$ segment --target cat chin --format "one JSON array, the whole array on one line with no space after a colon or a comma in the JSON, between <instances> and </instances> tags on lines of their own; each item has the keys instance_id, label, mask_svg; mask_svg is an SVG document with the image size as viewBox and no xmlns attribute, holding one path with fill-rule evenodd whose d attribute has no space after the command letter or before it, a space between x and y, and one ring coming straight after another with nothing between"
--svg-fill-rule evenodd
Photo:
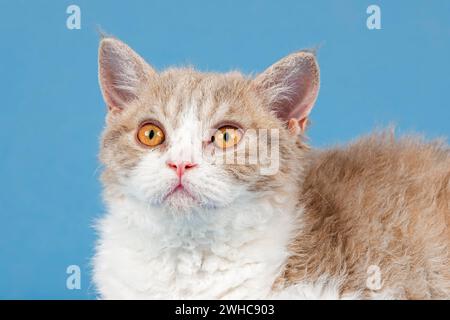
<instances>
[{"instance_id":1,"label":"cat chin","mask_svg":"<svg viewBox=\"0 0 450 320\"><path fill-rule=\"evenodd\" d=\"M229 206L237 200L231 195L225 199L228 201L214 201L217 199L212 199L206 195L192 192L179 191L159 193L150 195L139 191L134 188L127 188L120 193L127 199L142 207L155 213L158 212L164 215L185 216L197 214L202 215L210 211L220 210Z\"/></svg>"},{"instance_id":2,"label":"cat chin","mask_svg":"<svg viewBox=\"0 0 450 320\"><path fill-rule=\"evenodd\" d=\"M165 199L162 203L162 205L166 211L173 213L188 213L193 211L197 208L200 208L200 202L190 195L186 194L175 194L177 195L172 195Z\"/></svg>"},{"instance_id":3,"label":"cat chin","mask_svg":"<svg viewBox=\"0 0 450 320\"><path fill-rule=\"evenodd\" d=\"M190 215L198 213L221 208L219 204L214 203L210 201L200 200L191 194L184 192L177 192L164 198L161 202L157 203L153 203L151 206L161 209L164 213L176 215Z\"/></svg>"}]
</instances>

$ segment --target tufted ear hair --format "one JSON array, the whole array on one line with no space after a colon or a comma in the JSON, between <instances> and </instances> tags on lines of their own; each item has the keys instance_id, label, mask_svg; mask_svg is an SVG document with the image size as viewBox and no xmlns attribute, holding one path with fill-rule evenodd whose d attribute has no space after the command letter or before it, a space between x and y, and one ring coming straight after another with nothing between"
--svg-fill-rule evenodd
<instances>
[{"instance_id":1,"label":"tufted ear hair","mask_svg":"<svg viewBox=\"0 0 450 320\"><path fill-rule=\"evenodd\" d=\"M156 74L153 68L144 61L141 57L125 44L119 40L107 37L102 39L99 46L98 60L99 66L98 72L100 85L104 99L110 110L120 111L129 103L138 97L138 95L143 86L153 74Z\"/></svg>"},{"instance_id":2,"label":"tufted ear hair","mask_svg":"<svg viewBox=\"0 0 450 320\"><path fill-rule=\"evenodd\" d=\"M315 55L311 52L303 51L292 54L275 63L254 79L257 88L269 99L271 108L280 120L288 124L289 128L292 131L299 129L303 131L306 125L308 116L312 109L317 98L320 86L320 73L318 64Z\"/></svg>"}]
</instances>

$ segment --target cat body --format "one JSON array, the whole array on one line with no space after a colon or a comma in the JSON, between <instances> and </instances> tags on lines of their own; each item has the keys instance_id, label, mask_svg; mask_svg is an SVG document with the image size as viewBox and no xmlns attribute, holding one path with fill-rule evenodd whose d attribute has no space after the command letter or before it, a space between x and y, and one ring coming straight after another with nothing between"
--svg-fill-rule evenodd
<instances>
[{"instance_id":1,"label":"cat body","mask_svg":"<svg viewBox=\"0 0 450 320\"><path fill-rule=\"evenodd\" d=\"M290 246L291 254L281 279L285 288L305 279L312 281L319 279L325 274L332 278L342 279L340 293L359 292L359 298L386 299L450 299L450 152L447 146L441 142L427 143L418 137L404 137L396 140L391 132L383 132L362 138L347 146L321 151L311 151L299 200L304 207L300 231Z\"/></svg>"},{"instance_id":2,"label":"cat body","mask_svg":"<svg viewBox=\"0 0 450 320\"><path fill-rule=\"evenodd\" d=\"M99 52L99 76L103 94L109 110L99 156L105 168L102 177L107 214L96 224L99 235L94 263L94 281L102 299L240 299L287 298L291 299L412 298L450 298L449 256L450 156L447 146L423 143L415 139L399 141L380 135L364 139L345 148L321 151L311 150L304 142L304 131L319 88L319 71L314 55L308 52L299 52L285 58L253 79L236 72L225 74L203 73L190 69L171 69L158 73L126 45L114 38L102 39ZM277 170L267 171L267 162L259 162L262 149L269 149L269 167ZM373 269L380 281L373 287L368 279ZM231 155L234 162L221 161ZM245 155L245 163L235 160Z\"/></svg>"}]
</instances>

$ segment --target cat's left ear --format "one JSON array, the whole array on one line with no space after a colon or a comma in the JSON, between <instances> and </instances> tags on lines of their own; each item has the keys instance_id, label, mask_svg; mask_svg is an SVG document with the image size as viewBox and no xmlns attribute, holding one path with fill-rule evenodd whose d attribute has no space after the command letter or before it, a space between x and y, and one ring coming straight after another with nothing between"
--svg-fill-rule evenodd
<instances>
[{"instance_id":1,"label":"cat's left ear","mask_svg":"<svg viewBox=\"0 0 450 320\"><path fill-rule=\"evenodd\" d=\"M269 100L271 108L280 120L286 123L292 133L296 134L305 130L308 116L313 107L318 95L320 84L320 73L318 64L315 56L312 52L306 51L302 51L292 54L280 60L255 78L255 83L258 90L263 92Z\"/></svg>"}]
</instances>

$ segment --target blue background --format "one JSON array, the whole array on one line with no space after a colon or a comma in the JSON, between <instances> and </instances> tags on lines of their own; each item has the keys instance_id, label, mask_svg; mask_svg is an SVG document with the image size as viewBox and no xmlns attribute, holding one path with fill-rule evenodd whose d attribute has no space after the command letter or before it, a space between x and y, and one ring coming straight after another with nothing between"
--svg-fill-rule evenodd
<instances>
[{"instance_id":1,"label":"blue background","mask_svg":"<svg viewBox=\"0 0 450 320\"><path fill-rule=\"evenodd\" d=\"M97 63L98 27L124 40L157 68L190 63L203 70L224 71L237 68L249 73L260 71L286 54L305 47L322 46L318 54L322 72L322 86L319 99L312 114L311 144L321 147L347 141L376 127L395 123L401 132L418 131L431 138L450 135L449 79L450 75L450 0L416 1L297 1L103 1L11 1L0 0L0 86L1 90L0 135L0 298L96 298L90 280L90 260L95 239L92 223L103 211L98 180L100 168L97 159L98 140L103 124L105 109L97 83ZM66 267L72 264L80 265L82 272L82 290L66 290ZM382 11L382 30L369 31L366 26L368 4L378 4ZM82 30L66 29L66 7L74 3L81 7Z\"/></svg>"}]
</instances>

